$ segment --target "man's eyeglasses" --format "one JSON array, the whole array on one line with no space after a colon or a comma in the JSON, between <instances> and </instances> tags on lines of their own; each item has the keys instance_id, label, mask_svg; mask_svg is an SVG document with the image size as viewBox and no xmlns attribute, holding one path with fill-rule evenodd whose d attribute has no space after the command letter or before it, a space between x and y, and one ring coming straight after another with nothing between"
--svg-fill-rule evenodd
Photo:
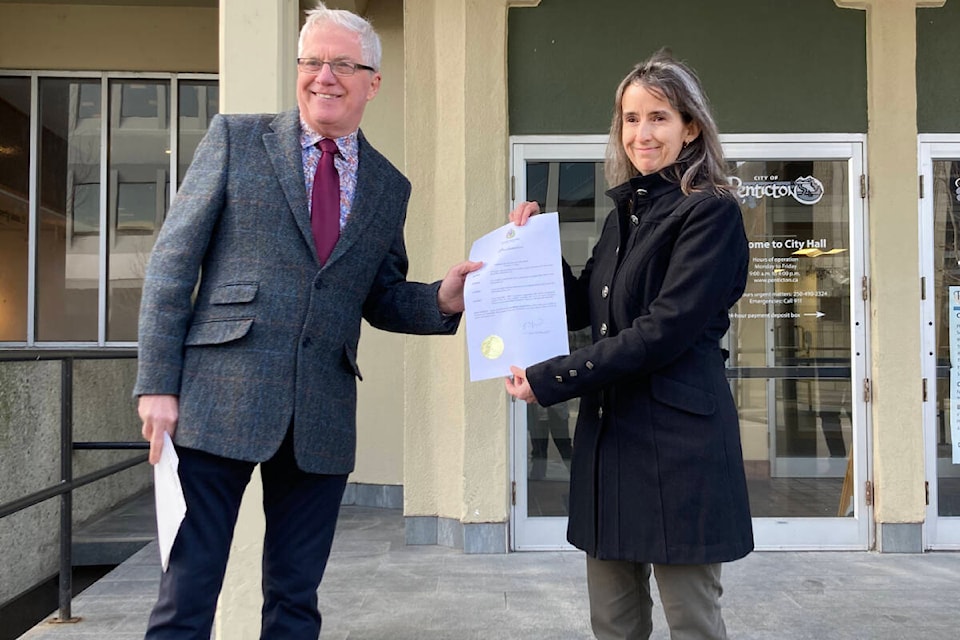
<instances>
[{"instance_id":1,"label":"man's eyeglasses","mask_svg":"<svg viewBox=\"0 0 960 640\"><path fill-rule=\"evenodd\" d=\"M377 71L373 67L344 60L336 60L330 61L311 58L297 58L298 68L305 73L314 74L319 74L325 64L329 65L333 74L337 76L353 76L359 68L373 72Z\"/></svg>"}]
</instances>

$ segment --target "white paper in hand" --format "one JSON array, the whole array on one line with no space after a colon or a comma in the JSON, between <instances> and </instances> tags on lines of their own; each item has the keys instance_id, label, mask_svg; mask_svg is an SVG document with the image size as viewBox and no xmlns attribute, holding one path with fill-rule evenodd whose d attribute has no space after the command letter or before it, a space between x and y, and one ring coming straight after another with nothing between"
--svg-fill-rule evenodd
<instances>
[{"instance_id":1,"label":"white paper in hand","mask_svg":"<svg viewBox=\"0 0 960 640\"><path fill-rule=\"evenodd\" d=\"M165 573L168 567L171 550L180 526L186 512L186 505L178 473L179 460L169 433L164 432L164 443L159 461L154 467L157 525L158 523L158 542L160 550L162 568Z\"/></svg>"},{"instance_id":2,"label":"white paper in hand","mask_svg":"<svg viewBox=\"0 0 960 640\"><path fill-rule=\"evenodd\" d=\"M523 227L508 223L473 242L469 260L485 262L480 270L468 274L464 287L466 330L471 381L510 376L510 365L523 368L555 356L569 354L558 213L554 212L532 216Z\"/></svg>"}]
</instances>

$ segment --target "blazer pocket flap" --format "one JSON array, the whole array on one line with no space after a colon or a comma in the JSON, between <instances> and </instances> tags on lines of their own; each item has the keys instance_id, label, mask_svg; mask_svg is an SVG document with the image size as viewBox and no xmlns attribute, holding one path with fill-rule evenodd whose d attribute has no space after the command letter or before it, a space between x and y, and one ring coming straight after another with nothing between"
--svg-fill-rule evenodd
<instances>
[{"instance_id":1,"label":"blazer pocket flap","mask_svg":"<svg viewBox=\"0 0 960 640\"><path fill-rule=\"evenodd\" d=\"M210 304L221 304L242 303L251 302L255 297L258 290L258 283L254 282L241 282L239 283L232 283L218 286L212 292L210 298Z\"/></svg>"},{"instance_id":2,"label":"blazer pocket flap","mask_svg":"<svg viewBox=\"0 0 960 640\"><path fill-rule=\"evenodd\" d=\"M249 331L253 323L253 318L232 318L234 319L214 320L204 321L196 323L190 328L185 341L185 345L190 346L220 344L231 342L245 336Z\"/></svg>"},{"instance_id":3,"label":"blazer pocket flap","mask_svg":"<svg viewBox=\"0 0 960 640\"><path fill-rule=\"evenodd\" d=\"M362 381L362 376L357 363L356 351L349 345L344 345L344 360L348 368L358 379Z\"/></svg>"},{"instance_id":4,"label":"blazer pocket flap","mask_svg":"<svg viewBox=\"0 0 960 640\"><path fill-rule=\"evenodd\" d=\"M659 376L651 376L651 392L654 399L664 404L680 410L699 415L712 415L716 409L716 399L714 395L701 389L672 379Z\"/></svg>"}]
</instances>

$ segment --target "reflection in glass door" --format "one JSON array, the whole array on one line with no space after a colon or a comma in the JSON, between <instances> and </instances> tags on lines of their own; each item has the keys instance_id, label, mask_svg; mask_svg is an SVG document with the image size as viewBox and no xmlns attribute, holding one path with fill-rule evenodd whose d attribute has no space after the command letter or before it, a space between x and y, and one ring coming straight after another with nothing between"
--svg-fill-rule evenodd
<instances>
[{"instance_id":1,"label":"reflection in glass door","mask_svg":"<svg viewBox=\"0 0 960 640\"><path fill-rule=\"evenodd\" d=\"M867 549L870 532L865 500L867 433L862 387L866 369L864 302L862 298L864 210L859 188L864 146L859 138L830 141L826 135L799 142L770 143L770 137L737 136L724 141L733 184L739 196L751 249L749 281L745 295L731 313L731 328L724 345L729 350L728 375L740 411L742 439L758 548ZM560 212L562 252L576 273L583 267L612 204L606 197L601 168L606 136L585 136L548 143L517 137L513 146L516 199L538 200L543 210ZM513 441L516 503L512 524L514 549L564 548L570 445L578 406L573 400L555 412L515 402ZM571 351L590 340L588 331L571 335Z\"/></svg>"},{"instance_id":2,"label":"reflection in glass door","mask_svg":"<svg viewBox=\"0 0 960 640\"><path fill-rule=\"evenodd\" d=\"M960 549L960 411L960 390L956 364L960 356L960 227L960 136L921 136L921 166L924 187L921 202L921 256L924 281L923 320L923 368L927 391L924 404L924 425L929 497L925 531L925 547L933 549Z\"/></svg>"}]
</instances>

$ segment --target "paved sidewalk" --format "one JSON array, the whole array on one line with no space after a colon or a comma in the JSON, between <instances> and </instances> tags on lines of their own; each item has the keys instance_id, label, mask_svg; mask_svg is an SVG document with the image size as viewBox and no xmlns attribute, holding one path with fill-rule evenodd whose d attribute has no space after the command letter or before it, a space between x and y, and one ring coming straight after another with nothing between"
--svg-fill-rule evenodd
<instances>
[{"instance_id":1,"label":"paved sidewalk","mask_svg":"<svg viewBox=\"0 0 960 640\"><path fill-rule=\"evenodd\" d=\"M321 640L569 640L590 639L583 557L580 552L549 552L473 555L437 546L405 547L400 511L344 506L320 598L324 624ZM953 640L960 638L960 553L939 552L920 555L894 555L859 552L759 552L724 567L724 611L730 638L742 640ZM150 544L74 600L73 613L84 618L81 623L69 625L40 624L21 638L32 640L140 640L158 587L159 563L156 545ZM658 603L653 639L666 640L669 636Z\"/></svg>"}]
</instances>

